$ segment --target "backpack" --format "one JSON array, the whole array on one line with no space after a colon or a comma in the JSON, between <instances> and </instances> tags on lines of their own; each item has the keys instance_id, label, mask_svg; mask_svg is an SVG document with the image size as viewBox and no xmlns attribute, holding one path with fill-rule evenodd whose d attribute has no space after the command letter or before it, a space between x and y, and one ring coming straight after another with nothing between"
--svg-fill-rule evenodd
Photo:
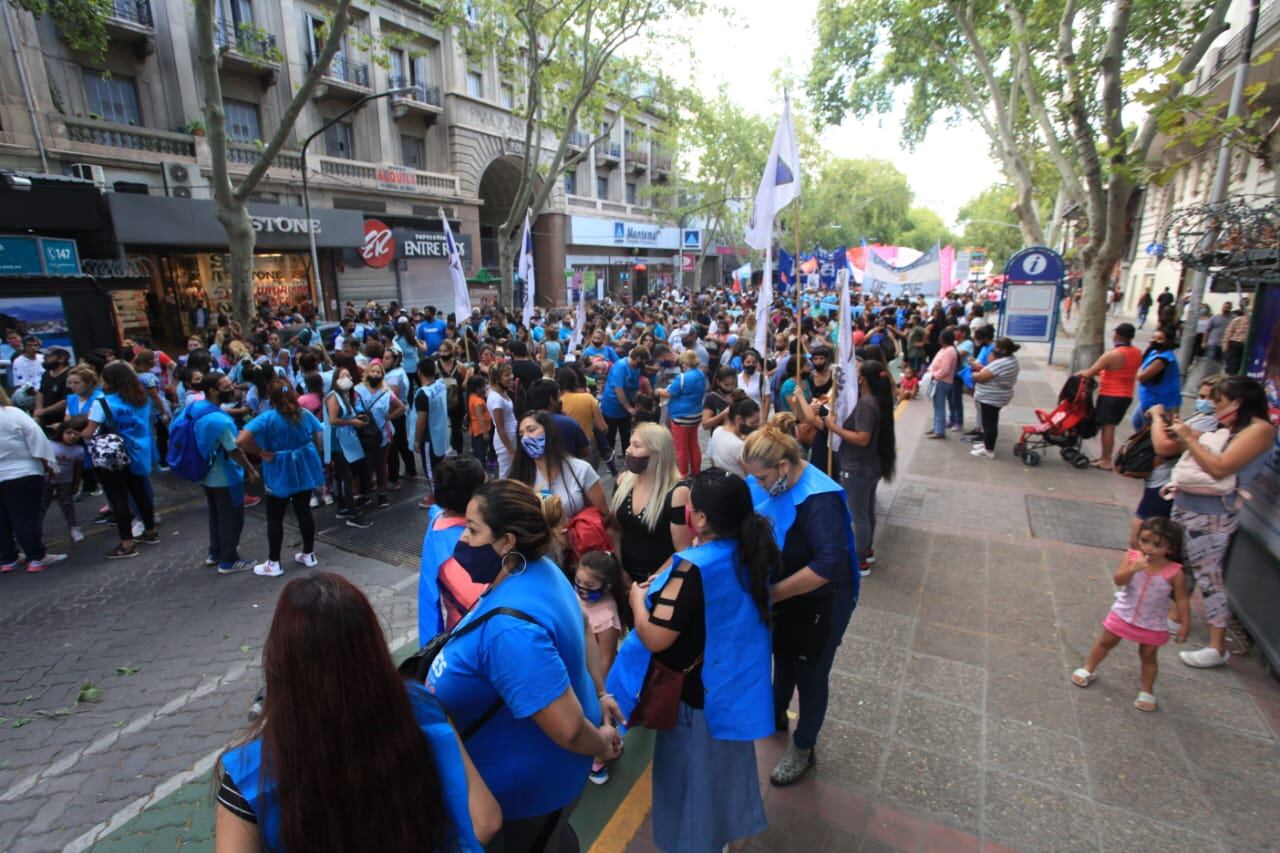
<instances>
[{"instance_id":1,"label":"backpack","mask_svg":"<svg viewBox=\"0 0 1280 853\"><path fill-rule=\"evenodd\" d=\"M130 467L131 460L124 438L107 423L102 423L94 434L86 443L91 462L95 468L112 471L120 471ZM99 398L108 421L114 421L114 417L105 398Z\"/></svg>"},{"instance_id":2,"label":"backpack","mask_svg":"<svg viewBox=\"0 0 1280 853\"><path fill-rule=\"evenodd\" d=\"M1145 478L1151 474L1160 461L1154 450L1150 425L1144 425L1128 439L1114 457L1114 470L1124 476L1131 478Z\"/></svg>"},{"instance_id":3,"label":"backpack","mask_svg":"<svg viewBox=\"0 0 1280 853\"><path fill-rule=\"evenodd\" d=\"M360 400L361 410L356 416L361 422L360 426L355 428L357 436L366 454L372 456L381 447L383 436L383 429L377 425L372 413L379 400L388 393L384 391L376 395L366 404L358 397L353 398L353 404Z\"/></svg>"},{"instance_id":4,"label":"backpack","mask_svg":"<svg viewBox=\"0 0 1280 853\"><path fill-rule=\"evenodd\" d=\"M171 470L179 477L194 482L199 482L207 476L212 466L214 454L204 455L199 451L196 435L196 424L204 417L217 411L217 407L207 404L197 416L191 410L202 401L197 401L182 409L169 426L169 444L166 456L166 461Z\"/></svg>"}]
</instances>

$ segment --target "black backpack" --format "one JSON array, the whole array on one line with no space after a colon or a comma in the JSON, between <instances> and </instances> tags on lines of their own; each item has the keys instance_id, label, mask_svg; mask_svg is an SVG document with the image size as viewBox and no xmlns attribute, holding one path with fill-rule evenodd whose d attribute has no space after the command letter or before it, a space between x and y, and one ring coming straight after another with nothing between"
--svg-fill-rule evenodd
<instances>
[{"instance_id":1,"label":"black backpack","mask_svg":"<svg viewBox=\"0 0 1280 853\"><path fill-rule=\"evenodd\" d=\"M1161 460L1155 453L1150 425L1144 425L1129 438L1117 453L1114 459L1114 470L1128 478L1145 478L1150 475Z\"/></svg>"}]
</instances>

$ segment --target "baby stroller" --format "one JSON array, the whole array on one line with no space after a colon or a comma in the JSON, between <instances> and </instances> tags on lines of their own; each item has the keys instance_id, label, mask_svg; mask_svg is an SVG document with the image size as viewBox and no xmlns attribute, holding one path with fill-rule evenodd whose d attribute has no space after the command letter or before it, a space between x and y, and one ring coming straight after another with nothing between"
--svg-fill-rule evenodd
<instances>
[{"instance_id":1,"label":"baby stroller","mask_svg":"<svg viewBox=\"0 0 1280 853\"><path fill-rule=\"evenodd\" d=\"M1020 438L1012 450L1028 466L1037 466L1041 460L1040 450L1047 447L1058 447L1064 460L1078 469L1088 468L1090 461L1080 448L1083 439L1094 437L1097 431L1093 395L1096 385L1094 380L1071 375L1060 390L1058 407L1049 412L1037 408L1038 424L1023 426Z\"/></svg>"}]
</instances>

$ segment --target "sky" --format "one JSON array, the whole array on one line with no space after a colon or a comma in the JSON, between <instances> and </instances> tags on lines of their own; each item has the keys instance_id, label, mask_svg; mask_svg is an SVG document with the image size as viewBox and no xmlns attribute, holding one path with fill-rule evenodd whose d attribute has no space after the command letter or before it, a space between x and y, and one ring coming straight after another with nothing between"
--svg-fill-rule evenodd
<instances>
[{"instance_id":1,"label":"sky","mask_svg":"<svg viewBox=\"0 0 1280 853\"><path fill-rule=\"evenodd\" d=\"M732 8L732 22L710 19L700 32L691 34L692 58L671 58L672 74L681 64L703 91L713 91L722 83L727 83L730 96L745 109L768 118L772 124L781 110L782 96L775 81L775 72L785 67L798 80L808 72L808 47L814 37L813 22L819 0L726 0ZM948 225L954 226L956 213L965 202L993 184L1004 181L1000 170L989 154L986 135L971 122L955 128L933 127L924 142L911 152L900 141L897 116L890 114L862 119L848 118L841 126L828 129L821 134L826 149L839 157L875 157L890 161L909 178L916 204L934 209ZM789 57L780 48L781 44L795 46Z\"/></svg>"}]
</instances>

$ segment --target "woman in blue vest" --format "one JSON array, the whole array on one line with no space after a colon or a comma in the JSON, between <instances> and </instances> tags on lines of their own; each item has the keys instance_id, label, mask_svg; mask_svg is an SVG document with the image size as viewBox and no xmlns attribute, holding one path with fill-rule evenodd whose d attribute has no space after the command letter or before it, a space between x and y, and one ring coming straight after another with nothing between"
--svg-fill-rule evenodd
<instances>
[{"instance_id":1,"label":"woman in blue vest","mask_svg":"<svg viewBox=\"0 0 1280 853\"><path fill-rule=\"evenodd\" d=\"M238 435L237 444L244 452L263 458L262 476L266 492L268 559L253 568L257 576L277 577L284 573L280 565L285 513L291 504L302 536L302 551L294 555L294 562L307 567L315 567L318 561L314 553L315 523L310 507L311 492L323 485L323 470L320 453L323 427L313 415L299 405L296 393L286 380L276 379L269 388L268 397L271 408L252 419Z\"/></svg>"},{"instance_id":2,"label":"woman in blue vest","mask_svg":"<svg viewBox=\"0 0 1280 853\"><path fill-rule=\"evenodd\" d=\"M413 397L414 418L413 423L413 447L420 457L422 469L430 490L435 490L435 469L440 465L450 448L450 424L448 406L448 386L439 377L435 360L425 357L417 365L417 379L419 386ZM419 503L422 508L430 507L430 494Z\"/></svg>"},{"instance_id":3,"label":"woman in blue vest","mask_svg":"<svg viewBox=\"0 0 1280 853\"><path fill-rule=\"evenodd\" d=\"M567 819L587 780L594 755L609 760L620 754L621 739L613 724L601 725L600 696L587 667L584 620L576 593L562 570L548 557L557 536L547 517L563 515L555 499L545 506L529 486L506 478L481 485L466 509L466 526L453 555L473 581L489 587L435 658L426 683L461 730L473 732L466 745L480 773L502 808L505 823L492 848L508 853L576 848Z\"/></svg>"},{"instance_id":4,"label":"woman in blue vest","mask_svg":"<svg viewBox=\"0 0 1280 853\"><path fill-rule=\"evenodd\" d=\"M103 397L94 400L88 410L88 424L83 433L87 441L101 428L120 435L130 460L129 465L121 470L96 469L99 481L105 491L120 538L120 544L105 555L107 559L129 558L136 556L130 501L137 507L144 529L138 540L148 544L159 544L158 533L155 528L154 505L149 480L153 458L150 397L131 366L122 360L105 365L102 374Z\"/></svg>"},{"instance_id":5,"label":"woman in blue vest","mask_svg":"<svg viewBox=\"0 0 1280 853\"><path fill-rule=\"evenodd\" d=\"M816 762L815 745L825 715L829 692L829 672L858 599L860 579L849 510L841 486L804 460L800 443L772 424L752 434L744 443L742 460L757 511L771 520L775 539L782 551L781 572L772 579L775 725L779 732L787 729L786 711L794 693L799 692L799 720L792 740L769 778L774 785L789 785L799 780Z\"/></svg>"},{"instance_id":6,"label":"woman in blue vest","mask_svg":"<svg viewBox=\"0 0 1280 853\"><path fill-rule=\"evenodd\" d=\"M773 727L773 702L770 681L769 578L780 570L780 555L768 521L754 511L751 494L741 477L714 469L698 475L691 488L690 525L701 543L674 556L669 567L650 582L632 584L630 595L636 630L627 637L606 683L629 717L652 658L672 670L685 673L676 725L671 731L657 731L653 767L653 835L659 849L684 853L712 853L737 840L759 833L767 826L757 774L754 740L770 735Z\"/></svg>"},{"instance_id":7,"label":"woman in blue vest","mask_svg":"<svg viewBox=\"0 0 1280 853\"><path fill-rule=\"evenodd\" d=\"M366 529L373 525L366 520L354 498L357 480L365 504L371 487L371 479L363 447L355 430L362 422L358 419L353 391L354 383L350 370L344 366L334 370L333 389L326 397L323 411L325 415L323 453L324 462L332 464L334 486L340 505L336 515L344 519L347 526Z\"/></svg>"},{"instance_id":8,"label":"woman in blue vest","mask_svg":"<svg viewBox=\"0 0 1280 853\"><path fill-rule=\"evenodd\" d=\"M1145 423L1144 415L1152 406L1159 405L1172 412L1176 412L1181 404L1181 378L1174 335L1166 328L1157 328L1153 333L1150 344L1144 354L1136 377L1138 402L1132 421L1134 429L1140 429Z\"/></svg>"},{"instance_id":9,"label":"woman in blue vest","mask_svg":"<svg viewBox=\"0 0 1280 853\"><path fill-rule=\"evenodd\" d=\"M377 505L380 509L389 506L386 490L388 472L387 459L390 448L392 431L391 422L405 413L405 406L385 383L385 371L380 359L373 359L365 369L362 382L355 387L354 395L361 415L367 415L378 428L381 438L381 445L365 447L365 454L369 461L373 478L376 482L378 492Z\"/></svg>"},{"instance_id":10,"label":"woman in blue vest","mask_svg":"<svg viewBox=\"0 0 1280 853\"><path fill-rule=\"evenodd\" d=\"M435 501L428 511L428 520L422 548L418 594L419 644L424 644L441 631L451 630L476 603L487 585L474 583L452 556L465 526L467 506L478 488L485 482L486 474L483 464L474 457L451 456L443 459L435 471Z\"/></svg>"},{"instance_id":11,"label":"woman in blue vest","mask_svg":"<svg viewBox=\"0 0 1280 853\"><path fill-rule=\"evenodd\" d=\"M389 654L378 618L366 598L353 584L336 574L316 573L290 581L282 590L264 648L262 666L266 685L264 710L242 744L225 752L220 760L215 842L220 853L332 850L420 851L480 851L502 822L500 811L439 704L424 688L401 679Z\"/></svg>"}]
</instances>

